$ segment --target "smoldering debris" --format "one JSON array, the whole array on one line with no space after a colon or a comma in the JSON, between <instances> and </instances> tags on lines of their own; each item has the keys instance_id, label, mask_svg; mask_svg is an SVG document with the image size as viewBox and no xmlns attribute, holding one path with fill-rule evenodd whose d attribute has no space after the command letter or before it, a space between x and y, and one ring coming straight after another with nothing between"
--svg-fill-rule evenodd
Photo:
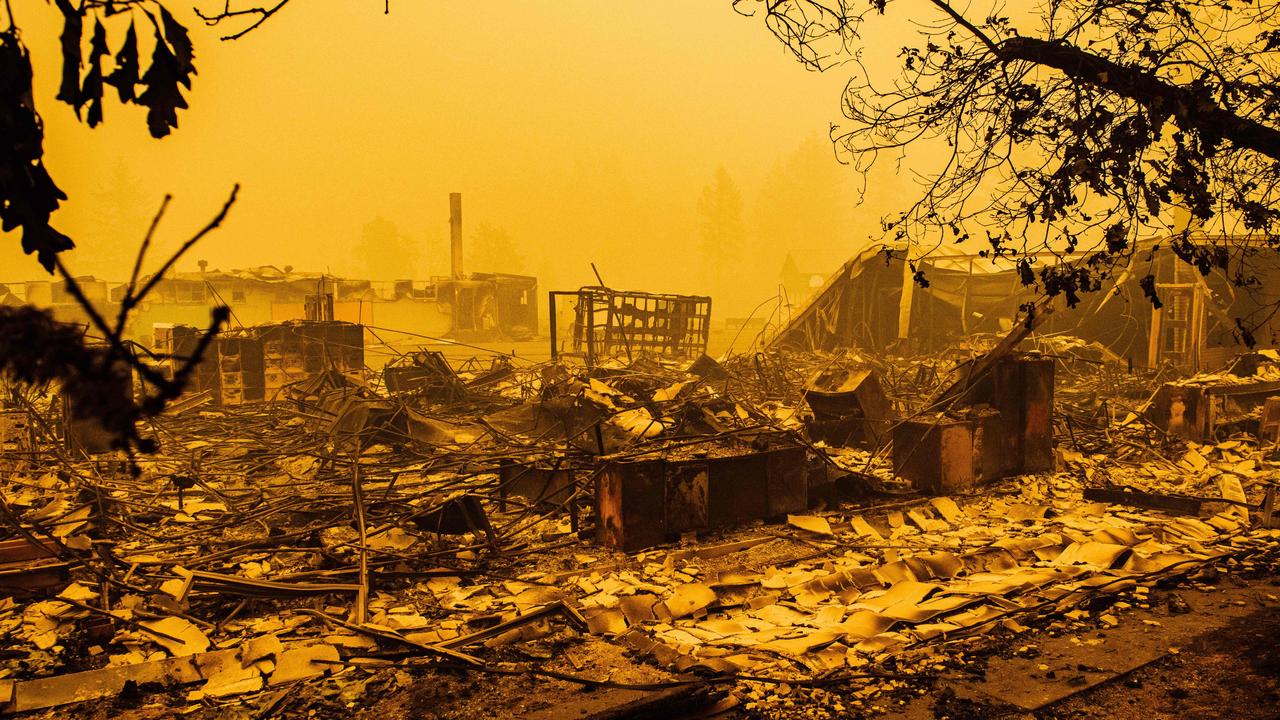
<instances>
[{"instance_id":1,"label":"smoldering debris","mask_svg":"<svg viewBox=\"0 0 1280 720\"><path fill-rule=\"evenodd\" d=\"M794 705L815 713L875 712L940 687L993 646L1022 647L1042 632L1077 638L1084 649L1125 642L1094 631L1151 627L1130 617L1175 587L1215 593L1214 577L1274 569L1280 537L1271 516L1278 467L1273 440L1258 441L1263 406L1240 407L1196 441L1165 432L1151 416L1169 377L1075 356L1080 344L1061 337L1015 352L978 336L949 354L905 356L775 350L719 359L642 354L606 360L451 364L425 349L374 375L329 359L302 378L285 377L269 401L197 386L151 424L162 451L141 459L137 477L115 455L85 453L56 394L14 390L0 419L4 540L0 545L1 700L6 713L64 713L88 700L197 716L233 707L262 715L421 706L423 692L461 673L515 716L537 717L555 703L582 703L584 716L619 717L657 706L783 716ZM475 702L457 693L430 701L444 717Z\"/></svg>"}]
</instances>

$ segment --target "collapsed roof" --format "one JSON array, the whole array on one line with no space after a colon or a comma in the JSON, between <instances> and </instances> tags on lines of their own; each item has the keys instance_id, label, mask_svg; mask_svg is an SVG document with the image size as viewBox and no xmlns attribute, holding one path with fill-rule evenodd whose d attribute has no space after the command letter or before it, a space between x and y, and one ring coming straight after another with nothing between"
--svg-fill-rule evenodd
<instances>
[{"instance_id":1,"label":"collapsed roof","mask_svg":"<svg viewBox=\"0 0 1280 720\"><path fill-rule=\"evenodd\" d=\"M924 352L940 350L971 334L1005 332L1016 322L1020 306L1040 296L1036 287L1023 285L1015 268L977 255L927 256L909 264L905 247L875 243L850 259L784 323L768 342L770 348L810 351L855 348L878 351L898 349ZM1241 348L1237 317L1261 345L1275 345L1278 327L1274 327L1269 309L1279 300L1270 278L1280 279L1280 261L1270 249L1241 240L1235 241L1251 272L1262 281L1254 286L1241 286L1219 268L1204 276L1181 261L1160 240L1147 243L1097 292L1084 294L1075 308L1050 315L1036 329L1041 334L1072 334L1093 343L1107 355L1147 368L1166 362L1191 369L1218 367ZM1138 282L1150 273L1164 307L1155 309ZM924 283L914 281L914 269L923 273Z\"/></svg>"}]
</instances>

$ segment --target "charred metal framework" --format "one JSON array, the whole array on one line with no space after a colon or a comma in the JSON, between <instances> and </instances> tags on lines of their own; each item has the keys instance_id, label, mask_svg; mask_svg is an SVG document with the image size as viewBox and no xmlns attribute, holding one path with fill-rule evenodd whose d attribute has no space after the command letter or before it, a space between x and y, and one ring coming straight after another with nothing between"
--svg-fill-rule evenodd
<instances>
[{"instance_id":1,"label":"charred metal framework","mask_svg":"<svg viewBox=\"0 0 1280 720\"><path fill-rule=\"evenodd\" d=\"M624 356L630 359L642 355L674 359L689 359L704 354L708 344L711 306L711 297L612 290L605 287L583 287L576 292L554 291L548 293L552 358L565 354L582 355L589 365L606 358ZM560 343L557 331L557 312L559 298L572 298L573 318L569 341L571 349L566 353Z\"/></svg>"},{"instance_id":2,"label":"charred metal framework","mask_svg":"<svg viewBox=\"0 0 1280 720\"><path fill-rule=\"evenodd\" d=\"M449 403L461 401L466 395L466 387L450 365L443 353L434 350L420 349L401 358L383 368L383 380L387 393L420 392L431 401Z\"/></svg>"}]
</instances>

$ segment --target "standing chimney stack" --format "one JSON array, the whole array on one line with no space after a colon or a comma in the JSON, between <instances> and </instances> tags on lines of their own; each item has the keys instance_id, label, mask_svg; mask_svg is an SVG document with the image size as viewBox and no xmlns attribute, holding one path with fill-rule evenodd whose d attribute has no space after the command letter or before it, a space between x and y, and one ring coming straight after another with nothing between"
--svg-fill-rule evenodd
<instances>
[{"instance_id":1,"label":"standing chimney stack","mask_svg":"<svg viewBox=\"0 0 1280 720\"><path fill-rule=\"evenodd\" d=\"M451 271L453 279L464 279L463 260L462 219L461 193L454 192L449 194L450 218L451 264Z\"/></svg>"}]
</instances>

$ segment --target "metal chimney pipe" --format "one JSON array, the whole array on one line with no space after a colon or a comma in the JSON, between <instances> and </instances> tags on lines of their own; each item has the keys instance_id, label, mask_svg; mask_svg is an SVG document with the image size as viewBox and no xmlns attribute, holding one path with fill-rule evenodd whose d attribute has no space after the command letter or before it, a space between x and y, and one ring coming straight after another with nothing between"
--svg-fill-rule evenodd
<instances>
[{"instance_id":1,"label":"metal chimney pipe","mask_svg":"<svg viewBox=\"0 0 1280 720\"><path fill-rule=\"evenodd\" d=\"M462 198L461 193L454 192L449 194L450 218L451 264L451 274L454 279L460 279L464 278L463 257L462 222Z\"/></svg>"}]
</instances>

